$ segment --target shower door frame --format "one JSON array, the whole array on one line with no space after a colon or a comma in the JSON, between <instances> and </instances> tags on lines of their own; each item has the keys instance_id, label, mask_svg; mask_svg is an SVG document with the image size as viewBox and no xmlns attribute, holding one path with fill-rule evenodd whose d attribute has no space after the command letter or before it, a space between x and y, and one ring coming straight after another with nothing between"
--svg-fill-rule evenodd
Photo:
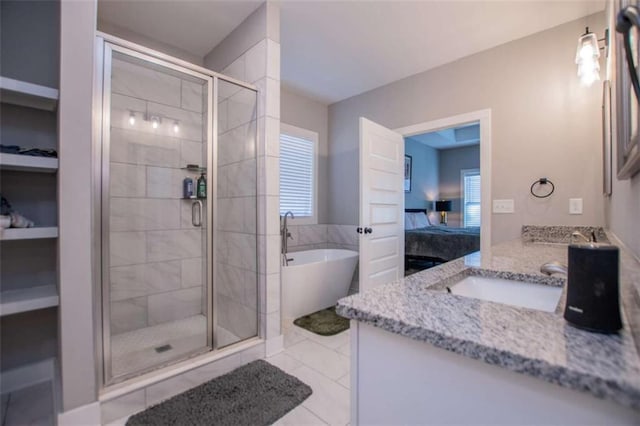
<instances>
[{"instance_id":1,"label":"shower door frame","mask_svg":"<svg viewBox=\"0 0 640 426\"><path fill-rule=\"evenodd\" d=\"M96 323L100 328L96 334L96 350L101 389L135 379L145 374L163 369L195 356L219 351L216 331L217 323L216 296L213 269L217 259L216 245L217 214L214 210L214 202L217 198L218 110L219 79L253 91L258 97L258 87L176 58L105 33L96 32L96 55L94 83L94 151L93 155L94 221L94 271L96 294ZM109 183L111 104L111 82L112 60L114 51L208 81L207 100L207 182L206 218L207 222L205 260L207 264L206 280L207 310L207 345L188 354L167 362L138 371L114 377L112 373L110 309L110 281L108 256L110 247L109 232L110 224ZM261 336L261 316L257 315L257 337ZM227 349L251 339L250 338L222 348Z\"/></svg>"}]
</instances>

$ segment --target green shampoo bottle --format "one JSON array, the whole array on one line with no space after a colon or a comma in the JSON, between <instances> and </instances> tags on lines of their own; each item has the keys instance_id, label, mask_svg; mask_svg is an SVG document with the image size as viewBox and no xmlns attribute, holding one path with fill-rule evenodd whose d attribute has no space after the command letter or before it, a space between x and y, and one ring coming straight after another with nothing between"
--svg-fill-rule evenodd
<instances>
[{"instance_id":1,"label":"green shampoo bottle","mask_svg":"<svg viewBox=\"0 0 640 426\"><path fill-rule=\"evenodd\" d=\"M200 198L206 198L207 190L206 186L207 186L206 182L206 178L204 172L203 172L197 181L197 197Z\"/></svg>"}]
</instances>

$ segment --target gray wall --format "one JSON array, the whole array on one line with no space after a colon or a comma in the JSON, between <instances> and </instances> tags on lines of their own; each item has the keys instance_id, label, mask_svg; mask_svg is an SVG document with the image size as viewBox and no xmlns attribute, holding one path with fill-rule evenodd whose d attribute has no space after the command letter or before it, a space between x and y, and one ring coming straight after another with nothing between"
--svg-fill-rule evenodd
<instances>
[{"instance_id":1,"label":"gray wall","mask_svg":"<svg viewBox=\"0 0 640 426\"><path fill-rule=\"evenodd\" d=\"M329 210L328 201L329 197L328 192L328 119L328 106L324 104L282 87L281 90L281 122L317 132L319 137L318 156L318 224L327 223Z\"/></svg>"},{"instance_id":2,"label":"gray wall","mask_svg":"<svg viewBox=\"0 0 640 426\"><path fill-rule=\"evenodd\" d=\"M2 30L0 36L0 75L11 78L51 87L58 88L59 82L59 54L60 48L59 28L60 22L60 1L11 1L3 0L0 4L0 26Z\"/></svg>"},{"instance_id":3,"label":"gray wall","mask_svg":"<svg viewBox=\"0 0 640 426\"><path fill-rule=\"evenodd\" d=\"M405 142L405 154L412 156L412 178L411 191L405 194L405 208L427 208L432 211L433 201L437 199L439 190L438 185L439 166L438 161L438 150L406 137ZM436 215L433 214L429 216L432 223L436 219Z\"/></svg>"},{"instance_id":4,"label":"gray wall","mask_svg":"<svg viewBox=\"0 0 640 426\"><path fill-rule=\"evenodd\" d=\"M480 145L471 146L452 149L439 150L439 199L452 200L452 210L448 215L448 225L454 227L459 227L462 225L461 206L461 180L460 171L463 169L469 169L480 168Z\"/></svg>"},{"instance_id":5,"label":"gray wall","mask_svg":"<svg viewBox=\"0 0 640 426\"><path fill-rule=\"evenodd\" d=\"M149 48L178 58L194 64L201 65L203 64L203 58L179 48L162 42L122 27L100 20L100 7L98 7L98 30L102 32L106 33Z\"/></svg>"},{"instance_id":6,"label":"gray wall","mask_svg":"<svg viewBox=\"0 0 640 426\"><path fill-rule=\"evenodd\" d=\"M334 104L329 106L330 200L329 222L340 224L356 224L358 220L358 171L358 117L363 116L391 128L396 128L454 115L488 108L492 109L492 199L514 198L516 212L492 221L492 239L494 243L518 237L522 224L604 225L603 198L601 194L601 151L600 86L582 87L577 79L574 61L576 39L584 30L585 18L521 39L517 40ZM540 200L530 197L529 188L533 181L542 176L550 178L556 184L556 192L551 198ZM584 198L584 215L570 215L568 211L568 198ZM604 12L589 17L591 29L599 34L604 33Z\"/></svg>"}]
</instances>

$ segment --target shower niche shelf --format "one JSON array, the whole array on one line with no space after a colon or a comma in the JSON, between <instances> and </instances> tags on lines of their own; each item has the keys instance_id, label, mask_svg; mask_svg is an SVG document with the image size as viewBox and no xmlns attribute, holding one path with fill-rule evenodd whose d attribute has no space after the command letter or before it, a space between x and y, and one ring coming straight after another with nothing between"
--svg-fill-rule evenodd
<instances>
[{"instance_id":1,"label":"shower niche shelf","mask_svg":"<svg viewBox=\"0 0 640 426\"><path fill-rule=\"evenodd\" d=\"M202 167L198 165L194 165L190 164L186 166L181 168L181 170L186 170L190 172L199 173L206 173L207 169L206 167Z\"/></svg>"}]
</instances>

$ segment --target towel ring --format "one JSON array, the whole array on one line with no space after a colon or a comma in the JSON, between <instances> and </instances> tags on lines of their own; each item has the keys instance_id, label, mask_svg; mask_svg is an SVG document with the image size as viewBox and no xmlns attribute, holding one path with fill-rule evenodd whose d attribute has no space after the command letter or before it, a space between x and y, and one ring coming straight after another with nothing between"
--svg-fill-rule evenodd
<instances>
[{"instance_id":1,"label":"towel ring","mask_svg":"<svg viewBox=\"0 0 640 426\"><path fill-rule=\"evenodd\" d=\"M545 178L541 178L535 181L534 181L530 188L530 191L533 196L537 198L546 198L550 196L554 193L555 189L554 185L549 179ZM534 188L537 185L542 186L548 184L552 185L551 186L551 190L547 193L543 195L537 194L539 193L534 192Z\"/></svg>"}]
</instances>

